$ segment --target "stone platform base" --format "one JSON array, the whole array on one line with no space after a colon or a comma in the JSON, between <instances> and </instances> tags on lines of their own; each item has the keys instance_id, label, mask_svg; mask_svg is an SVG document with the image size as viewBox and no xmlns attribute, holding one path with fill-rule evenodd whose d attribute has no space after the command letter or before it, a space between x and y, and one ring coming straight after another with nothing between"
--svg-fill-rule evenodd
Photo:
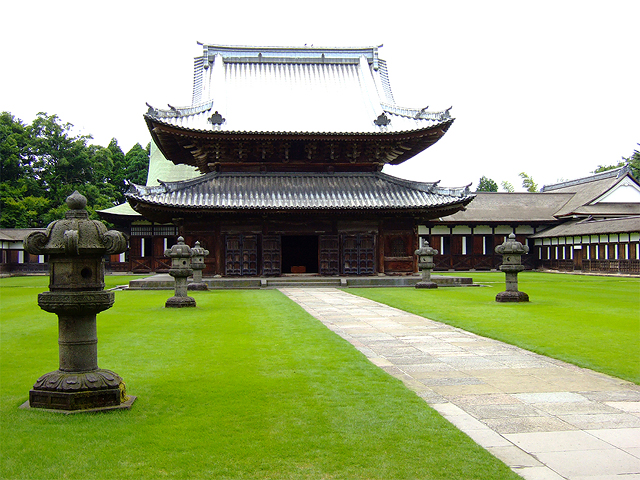
<instances>
[{"instance_id":1,"label":"stone platform base","mask_svg":"<svg viewBox=\"0 0 640 480\"><path fill-rule=\"evenodd\" d=\"M192 307L196 307L196 302L194 298L190 297L181 297L173 296L168 299L165 304L165 308L175 308Z\"/></svg>"},{"instance_id":2,"label":"stone platform base","mask_svg":"<svg viewBox=\"0 0 640 480\"><path fill-rule=\"evenodd\" d=\"M132 405L137 398L136 396L128 396L127 400L118 405L97 408L83 409L72 410L52 409L37 407L31 407L28 400L18 407L21 409L39 411L58 413L65 414L65 415L81 413L91 413L118 410L130 410Z\"/></svg>"},{"instance_id":3,"label":"stone platform base","mask_svg":"<svg viewBox=\"0 0 640 480\"><path fill-rule=\"evenodd\" d=\"M415 288L424 289L433 289L438 288L438 285L434 282L419 282L415 284Z\"/></svg>"},{"instance_id":4,"label":"stone platform base","mask_svg":"<svg viewBox=\"0 0 640 480\"><path fill-rule=\"evenodd\" d=\"M207 284L203 282L199 283L192 283L188 284L187 289L188 290L204 291L209 289Z\"/></svg>"},{"instance_id":5,"label":"stone platform base","mask_svg":"<svg viewBox=\"0 0 640 480\"><path fill-rule=\"evenodd\" d=\"M528 294L518 291L505 291L496 295L496 302L528 302L529 298Z\"/></svg>"},{"instance_id":6,"label":"stone platform base","mask_svg":"<svg viewBox=\"0 0 640 480\"><path fill-rule=\"evenodd\" d=\"M412 287L422 279L420 274L396 276L388 275L364 276L324 276L308 274L289 274L276 277L210 277L202 279L209 289L249 289L299 287ZM129 289L148 290L173 290L175 286L174 279L167 274L156 274L143 279L131 280L129 284ZM441 287L449 287L470 286L474 285L471 277L446 276L432 275L431 281Z\"/></svg>"}]
</instances>

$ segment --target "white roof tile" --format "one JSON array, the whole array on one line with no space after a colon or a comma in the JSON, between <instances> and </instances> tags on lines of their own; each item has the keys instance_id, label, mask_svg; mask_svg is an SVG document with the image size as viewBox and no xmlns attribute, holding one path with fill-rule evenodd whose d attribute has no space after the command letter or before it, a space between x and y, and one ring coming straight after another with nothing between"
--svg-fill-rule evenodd
<instances>
[{"instance_id":1,"label":"white roof tile","mask_svg":"<svg viewBox=\"0 0 640 480\"><path fill-rule=\"evenodd\" d=\"M449 112L423 112L419 109L401 108L394 104L384 61L378 60L377 47L355 48L317 48L231 47L204 45L205 52L195 63L193 106L163 111L152 109L147 113L158 121L190 130L254 133L354 133L374 134L415 131L452 121ZM373 122L384 112L390 121L388 126L378 126ZM215 111L225 119L221 125L212 124L209 120Z\"/></svg>"}]
</instances>

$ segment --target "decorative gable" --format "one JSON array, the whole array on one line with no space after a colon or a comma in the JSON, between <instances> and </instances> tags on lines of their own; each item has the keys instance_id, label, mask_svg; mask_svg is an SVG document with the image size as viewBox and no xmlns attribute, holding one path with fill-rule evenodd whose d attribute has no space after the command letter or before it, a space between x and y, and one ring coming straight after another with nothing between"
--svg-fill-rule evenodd
<instances>
[{"instance_id":1,"label":"decorative gable","mask_svg":"<svg viewBox=\"0 0 640 480\"><path fill-rule=\"evenodd\" d=\"M589 204L594 205L601 203L640 203L640 187L630 176L625 176L623 179L602 195Z\"/></svg>"}]
</instances>

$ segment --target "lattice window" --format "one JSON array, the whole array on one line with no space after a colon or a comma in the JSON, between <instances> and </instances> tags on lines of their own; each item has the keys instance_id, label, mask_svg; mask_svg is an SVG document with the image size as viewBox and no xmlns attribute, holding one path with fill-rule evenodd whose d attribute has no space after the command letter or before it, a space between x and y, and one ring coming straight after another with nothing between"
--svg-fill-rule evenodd
<instances>
[{"instance_id":1,"label":"lattice window","mask_svg":"<svg viewBox=\"0 0 640 480\"><path fill-rule=\"evenodd\" d=\"M173 225L155 225L153 231L154 231L154 235L163 236L177 236L178 234L177 227Z\"/></svg>"},{"instance_id":2,"label":"lattice window","mask_svg":"<svg viewBox=\"0 0 640 480\"><path fill-rule=\"evenodd\" d=\"M394 237L391 241L391 257L402 257L407 255L406 250L406 243L403 237Z\"/></svg>"},{"instance_id":3,"label":"lattice window","mask_svg":"<svg viewBox=\"0 0 640 480\"><path fill-rule=\"evenodd\" d=\"M131 227L131 235L134 236L149 236L153 235L153 227L150 225L135 225Z\"/></svg>"}]
</instances>

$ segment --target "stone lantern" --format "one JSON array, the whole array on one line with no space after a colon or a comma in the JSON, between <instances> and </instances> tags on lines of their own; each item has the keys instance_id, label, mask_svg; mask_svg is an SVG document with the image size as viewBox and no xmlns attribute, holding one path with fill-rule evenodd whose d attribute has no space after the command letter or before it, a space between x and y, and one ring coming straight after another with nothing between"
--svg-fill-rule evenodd
<instances>
[{"instance_id":1,"label":"stone lantern","mask_svg":"<svg viewBox=\"0 0 640 480\"><path fill-rule=\"evenodd\" d=\"M437 288L437 284L431 280L431 270L434 268L433 257L438 254L438 250L431 248L426 240L422 247L416 250L415 254L418 258L418 266L422 273L422 279L414 286L417 288Z\"/></svg>"},{"instance_id":2,"label":"stone lantern","mask_svg":"<svg viewBox=\"0 0 640 480\"><path fill-rule=\"evenodd\" d=\"M184 307L195 307L196 303L194 298L187 296L187 278L193 274L191 266L191 258L192 252L190 247L186 245L182 236L180 236L177 243L169 249L165 250L164 255L170 258L172 263L169 273L175 280L175 294L166 301L165 307L179 308Z\"/></svg>"},{"instance_id":3,"label":"stone lantern","mask_svg":"<svg viewBox=\"0 0 640 480\"><path fill-rule=\"evenodd\" d=\"M505 273L506 281L506 291L497 294L496 299L497 302L526 302L530 300L526 293L518 291L518 285L517 274L526 268L521 263L521 256L529 252L529 247L517 241L514 233L511 233L504 243L496 247L495 252L503 256L503 262L499 269Z\"/></svg>"},{"instance_id":4,"label":"stone lantern","mask_svg":"<svg viewBox=\"0 0 640 480\"><path fill-rule=\"evenodd\" d=\"M38 304L44 310L58 315L59 335L59 369L41 376L30 391L29 400L23 407L51 409L68 412L101 410L130 407L136 397L127 397L123 379L112 371L98 368L97 357L97 337L96 314L112 307L114 303L114 292L104 291L104 255L121 253L127 250L127 238L120 232L110 231L98 220L89 220L86 208L86 198L76 191L65 200L69 208L64 219L55 221L48 225L46 232L33 232L25 240L25 250L32 254L49 255L49 291L38 295Z\"/></svg>"},{"instance_id":5,"label":"stone lantern","mask_svg":"<svg viewBox=\"0 0 640 480\"><path fill-rule=\"evenodd\" d=\"M205 268L205 257L209 255L209 251L201 247L199 241L196 241L195 246L191 250L191 267L193 271L193 282L188 284L188 290L208 290L207 284L202 281L202 272Z\"/></svg>"}]
</instances>

